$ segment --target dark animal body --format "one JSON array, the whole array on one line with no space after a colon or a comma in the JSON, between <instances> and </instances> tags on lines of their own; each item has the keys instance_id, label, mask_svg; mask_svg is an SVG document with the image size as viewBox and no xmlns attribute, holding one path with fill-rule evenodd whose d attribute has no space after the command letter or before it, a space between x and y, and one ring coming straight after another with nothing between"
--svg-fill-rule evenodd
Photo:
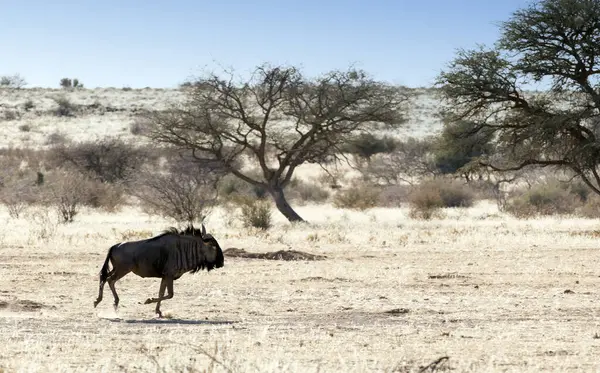
<instances>
[{"instance_id":1,"label":"dark animal body","mask_svg":"<svg viewBox=\"0 0 600 373\"><path fill-rule=\"evenodd\" d=\"M108 283L114 297L114 309L118 309L119 299L115 287L115 283L130 272L144 278L149 277L161 278L158 297L146 299L145 304L157 303L155 311L161 318L160 301L173 298L173 281L178 279L186 272L194 273L204 269L209 271L215 268L223 267L224 263L223 253L216 239L211 235L207 234L203 224L201 230L190 225L182 232L172 227L159 235L148 239L121 243L113 246L109 250L100 274L99 296L94 303L94 308L102 301L104 284ZM109 261L113 266L109 272ZM167 289L167 296L163 295Z\"/></svg>"}]
</instances>

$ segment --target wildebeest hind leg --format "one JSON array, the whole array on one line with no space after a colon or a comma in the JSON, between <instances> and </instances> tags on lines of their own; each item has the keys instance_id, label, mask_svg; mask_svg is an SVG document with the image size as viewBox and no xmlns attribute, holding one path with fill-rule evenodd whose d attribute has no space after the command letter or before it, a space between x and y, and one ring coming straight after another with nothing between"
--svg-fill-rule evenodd
<instances>
[{"instance_id":1,"label":"wildebeest hind leg","mask_svg":"<svg viewBox=\"0 0 600 373\"><path fill-rule=\"evenodd\" d=\"M99 293L97 298L94 302L94 308L102 301L103 297L103 289L106 281L100 281L99 288ZM114 270L112 270L108 273L107 277L110 277L114 272Z\"/></svg>"},{"instance_id":2,"label":"wildebeest hind leg","mask_svg":"<svg viewBox=\"0 0 600 373\"><path fill-rule=\"evenodd\" d=\"M115 270L111 276L107 279L107 281L112 292L114 299L114 307L115 311L117 310L119 302L119 298L117 292L116 293L115 282L117 281L126 275L129 271L126 272L122 271L117 271Z\"/></svg>"}]
</instances>

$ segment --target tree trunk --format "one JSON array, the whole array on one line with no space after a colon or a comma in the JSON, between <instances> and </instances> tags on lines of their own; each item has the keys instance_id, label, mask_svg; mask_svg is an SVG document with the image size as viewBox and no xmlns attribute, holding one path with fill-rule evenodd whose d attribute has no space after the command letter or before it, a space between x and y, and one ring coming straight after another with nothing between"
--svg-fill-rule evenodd
<instances>
[{"instance_id":1,"label":"tree trunk","mask_svg":"<svg viewBox=\"0 0 600 373\"><path fill-rule=\"evenodd\" d=\"M297 214L294 209L290 206L285 197L284 191L281 187L277 186L269 188L269 192L272 196L278 210L291 222L302 222L305 220Z\"/></svg>"}]
</instances>

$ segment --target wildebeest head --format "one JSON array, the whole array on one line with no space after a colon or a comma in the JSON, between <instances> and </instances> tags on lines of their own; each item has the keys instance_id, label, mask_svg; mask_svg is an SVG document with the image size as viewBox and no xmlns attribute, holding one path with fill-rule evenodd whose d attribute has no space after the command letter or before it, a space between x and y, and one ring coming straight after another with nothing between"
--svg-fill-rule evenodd
<instances>
[{"instance_id":1,"label":"wildebeest head","mask_svg":"<svg viewBox=\"0 0 600 373\"><path fill-rule=\"evenodd\" d=\"M189 235L199 237L203 240L203 244L208 250L208 262L213 263L215 268L220 268L224 266L224 256L221 248L216 239L212 235L207 233L204 225L202 223L201 229L198 229L190 225L182 232L185 235ZM209 266L207 269L210 270L213 268Z\"/></svg>"}]
</instances>

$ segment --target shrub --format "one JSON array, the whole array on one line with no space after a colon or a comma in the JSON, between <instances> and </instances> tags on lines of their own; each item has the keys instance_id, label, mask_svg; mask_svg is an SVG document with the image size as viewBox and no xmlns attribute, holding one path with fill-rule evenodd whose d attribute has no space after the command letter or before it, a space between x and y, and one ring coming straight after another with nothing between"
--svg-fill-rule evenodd
<instances>
[{"instance_id":1,"label":"shrub","mask_svg":"<svg viewBox=\"0 0 600 373\"><path fill-rule=\"evenodd\" d=\"M237 198L237 202L241 208L241 218L244 226L257 228L265 230L269 229L272 225L272 206L270 202L264 199L257 199L248 197Z\"/></svg>"},{"instance_id":2,"label":"shrub","mask_svg":"<svg viewBox=\"0 0 600 373\"><path fill-rule=\"evenodd\" d=\"M27 178L20 178L16 179L14 178L2 182L4 184L0 192L0 202L6 206L10 217L15 218L19 218L32 201L33 193L32 181Z\"/></svg>"},{"instance_id":3,"label":"shrub","mask_svg":"<svg viewBox=\"0 0 600 373\"><path fill-rule=\"evenodd\" d=\"M66 89L67 88L71 88L73 84L72 85L72 80L69 78L62 78L59 83L61 87Z\"/></svg>"},{"instance_id":4,"label":"shrub","mask_svg":"<svg viewBox=\"0 0 600 373\"><path fill-rule=\"evenodd\" d=\"M330 193L318 184L314 182L305 182L299 179L293 179L287 187L286 185L286 190L290 199L293 199L302 202L322 202L326 201L329 197Z\"/></svg>"},{"instance_id":5,"label":"shrub","mask_svg":"<svg viewBox=\"0 0 600 373\"><path fill-rule=\"evenodd\" d=\"M147 122L142 119L137 118L130 125L130 130L131 134L136 135L143 135L147 134L148 125L149 125Z\"/></svg>"},{"instance_id":6,"label":"shrub","mask_svg":"<svg viewBox=\"0 0 600 373\"><path fill-rule=\"evenodd\" d=\"M196 221L202 221L209 215L217 200L217 183L222 173L210 165L184 160L170 163L167 172L162 173L146 168L140 173L132 190L132 194L139 198L145 211L150 214L154 214L173 219L178 222L185 222L192 223Z\"/></svg>"},{"instance_id":7,"label":"shrub","mask_svg":"<svg viewBox=\"0 0 600 373\"><path fill-rule=\"evenodd\" d=\"M31 131L31 126L28 124L22 124L18 126L18 129L23 132L27 132Z\"/></svg>"},{"instance_id":8,"label":"shrub","mask_svg":"<svg viewBox=\"0 0 600 373\"><path fill-rule=\"evenodd\" d=\"M409 217L416 219L424 219L428 220L432 218L440 215L440 209L445 206L441 197L439 189L434 187L428 186L430 187L420 187L413 190L409 197L410 208L409 213Z\"/></svg>"},{"instance_id":9,"label":"shrub","mask_svg":"<svg viewBox=\"0 0 600 373\"><path fill-rule=\"evenodd\" d=\"M506 208L507 212L519 218L526 218L541 215L568 214L573 214L582 204L580 197L574 194L568 189L556 182L552 181L532 186L529 190L515 192L512 197L508 202Z\"/></svg>"},{"instance_id":10,"label":"shrub","mask_svg":"<svg viewBox=\"0 0 600 373\"><path fill-rule=\"evenodd\" d=\"M446 123L433 149L434 155L434 161L437 168L442 174L453 174L460 171L460 169L468 164L473 160L483 155L489 154L493 153L492 137L494 132L490 130L477 131L474 135L471 134L473 129L477 124L465 121L460 122Z\"/></svg>"},{"instance_id":11,"label":"shrub","mask_svg":"<svg viewBox=\"0 0 600 373\"><path fill-rule=\"evenodd\" d=\"M24 102L23 107L25 111L28 111L34 108L35 108L35 106L34 102L30 99L29 99Z\"/></svg>"},{"instance_id":12,"label":"shrub","mask_svg":"<svg viewBox=\"0 0 600 373\"><path fill-rule=\"evenodd\" d=\"M8 121L12 121L15 120L20 119L20 114L18 111L14 110L8 110L4 111L4 119Z\"/></svg>"},{"instance_id":13,"label":"shrub","mask_svg":"<svg viewBox=\"0 0 600 373\"><path fill-rule=\"evenodd\" d=\"M400 207L404 203L408 202L410 193L410 186L406 185L388 185L381 188L379 195L379 201L378 205L384 207Z\"/></svg>"},{"instance_id":14,"label":"shrub","mask_svg":"<svg viewBox=\"0 0 600 373\"><path fill-rule=\"evenodd\" d=\"M126 181L132 177L133 172L141 167L145 160L146 152L141 148L115 138L106 138L96 141L83 142L74 144L59 144L53 148L50 157L57 167L66 166L73 167L83 173L89 174L102 182L114 183L120 181Z\"/></svg>"},{"instance_id":15,"label":"shrub","mask_svg":"<svg viewBox=\"0 0 600 373\"><path fill-rule=\"evenodd\" d=\"M50 206L54 207L64 223L72 222L82 206L88 203L90 194L90 189L91 180L80 172L66 169L56 170L51 174L46 183L46 201Z\"/></svg>"},{"instance_id":16,"label":"shrub","mask_svg":"<svg viewBox=\"0 0 600 373\"><path fill-rule=\"evenodd\" d=\"M339 191L335 196L333 202L334 206L340 208L363 210L377 206L379 199L379 190L374 186L364 185L362 186L354 186L344 190Z\"/></svg>"},{"instance_id":17,"label":"shrub","mask_svg":"<svg viewBox=\"0 0 600 373\"><path fill-rule=\"evenodd\" d=\"M383 154L371 160L361 171L365 177L378 183L391 184L397 184L401 182L406 182L411 183L424 177L435 175L437 171L434 163L432 154L434 145L434 139L430 137L426 138L409 138L404 141L395 141L394 151L389 154Z\"/></svg>"},{"instance_id":18,"label":"shrub","mask_svg":"<svg viewBox=\"0 0 600 373\"><path fill-rule=\"evenodd\" d=\"M67 143L69 140L66 134L63 133L58 131L55 131L47 136L45 143L47 145L58 145Z\"/></svg>"},{"instance_id":19,"label":"shrub","mask_svg":"<svg viewBox=\"0 0 600 373\"><path fill-rule=\"evenodd\" d=\"M472 207L474 200L474 195L469 186L457 181L446 181L442 180L433 186L438 188L444 207Z\"/></svg>"},{"instance_id":20,"label":"shrub","mask_svg":"<svg viewBox=\"0 0 600 373\"><path fill-rule=\"evenodd\" d=\"M429 219L439 215L439 209L447 207L449 208L460 207L470 207L473 205L474 195L469 186L455 180L441 179L433 179L435 180L426 181L414 187L412 192L409 197L409 202L411 207L410 216L416 218Z\"/></svg>"},{"instance_id":21,"label":"shrub","mask_svg":"<svg viewBox=\"0 0 600 373\"><path fill-rule=\"evenodd\" d=\"M374 154L385 153L392 153L396 148L396 141L393 137L386 136L379 138L370 133L363 133L342 147L341 151L347 153L354 154L360 157L369 160Z\"/></svg>"},{"instance_id":22,"label":"shrub","mask_svg":"<svg viewBox=\"0 0 600 373\"><path fill-rule=\"evenodd\" d=\"M57 105L57 107L54 112L56 116L63 117L71 117L75 115L76 109L75 105L68 99L65 97L59 97L53 99Z\"/></svg>"},{"instance_id":23,"label":"shrub","mask_svg":"<svg viewBox=\"0 0 600 373\"><path fill-rule=\"evenodd\" d=\"M600 196L594 195L590 195L583 204L577 211L577 215L593 219L600 218Z\"/></svg>"},{"instance_id":24,"label":"shrub","mask_svg":"<svg viewBox=\"0 0 600 373\"><path fill-rule=\"evenodd\" d=\"M113 212L118 211L121 206L125 203L124 189L120 185L114 184L103 183L96 180L90 180L88 188L88 192L85 204L91 207L101 209L108 212Z\"/></svg>"}]
</instances>

